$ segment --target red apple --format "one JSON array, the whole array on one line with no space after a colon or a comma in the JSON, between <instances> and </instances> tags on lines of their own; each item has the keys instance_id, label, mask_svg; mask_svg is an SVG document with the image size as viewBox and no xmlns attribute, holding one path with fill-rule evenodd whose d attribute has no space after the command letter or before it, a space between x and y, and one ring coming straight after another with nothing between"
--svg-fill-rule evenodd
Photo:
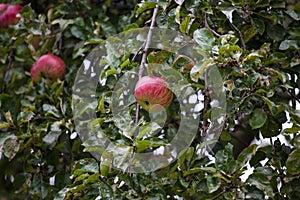
<instances>
[{"instance_id":1,"label":"red apple","mask_svg":"<svg viewBox=\"0 0 300 200\"><path fill-rule=\"evenodd\" d=\"M6 28L10 25L14 25L18 23L20 19L20 18L17 14L22 10L22 6L18 5L12 5L4 4L0 4L0 26Z\"/></svg>"},{"instance_id":2,"label":"red apple","mask_svg":"<svg viewBox=\"0 0 300 200\"><path fill-rule=\"evenodd\" d=\"M134 96L139 105L141 105L145 110L149 111L151 107L157 104L167 108L171 102L173 97L173 93L172 92L168 87L168 83L162 78L157 77L153 76L145 76L141 78L140 78L135 87Z\"/></svg>"},{"instance_id":3,"label":"red apple","mask_svg":"<svg viewBox=\"0 0 300 200\"><path fill-rule=\"evenodd\" d=\"M34 82L36 82L40 80L43 77L51 81L54 81L58 79L63 79L66 70L66 66L63 60L59 57L52 54L47 54L42 56L36 61L31 69L31 76Z\"/></svg>"}]
</instances>

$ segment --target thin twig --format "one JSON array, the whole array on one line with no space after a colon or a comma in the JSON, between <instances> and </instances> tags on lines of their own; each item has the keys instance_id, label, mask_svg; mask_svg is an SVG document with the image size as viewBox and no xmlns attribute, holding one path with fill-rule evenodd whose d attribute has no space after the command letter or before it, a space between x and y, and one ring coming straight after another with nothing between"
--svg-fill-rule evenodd
<instances>
[{"instance_id":1,"label":"thin twig","mask_svg":"<svg viewBox=\"0 0 300 200\"><path fill-rule=\"evenodd\" d=\"M271 148L272 146L272 151L275 152L275 148L272 138L268 139L270 140Z\"/></svg>"},{"instance_id":2,"label":"thin twig","mask_svg":"<svg viewBox=\"0 0 300 200\"><path fill-rule=\"evenodd\" d=\"M145 45L145 41L143 44L143 46L142 44L139 48L134 54L132 58L132 61L135 61L136 58L139 53L139 51L140 53Z\"/></svg>"},{"instance_id":3,"label":"thin twig","mask_svg":"<svg viewBox=\"0 0 300 200\"><path fill-rule=\"evenodd\" d=\"M155 21L158 11L158 7L157 5L154 9L151 21L150 29L149 30L146 41L144 44L142 58L139 68L139 73L138 71L139 80L143 75L143 73L146 63L147 56L148 52L151 42L153 34L154 24L155 26ZM139 106L140 105L136 104L136 115L135 122L138 123L139 115Z\"/></svg>"},{"instance_id":4,"label":"thin twig","mask_svg":"<svg viewBox=\"0 0 300 200\"><path fill-rule=\"evenodd\" d=\"M145 67L146 63L146 60L148 52L151 42L153 34L154 24L155 26L155 20L158 10L158 6L156 6L153 12L150 28L148 33L145 45L143 49L143 53L141 63L139 70L139 77L140 79L143 75L143 71Z\"/></svg>"},{"instance_id":5,"label":"thin twig","mask_svg":"<svg viewBox=\"0 0 300 200\"><path fill-rule=\"evenodd\" d=\"M299 104L299 100L296 95L295 89L293 89L288 91L289 93L292 97L291 101L293 109L296 109L296 102L297 100ZM294 80L296 83L296 79L295 74L291 74L291 78L293 82Z\"/></svg>"},{"instance_id":6,"label":"thin twig","mask_svg":"<svg viewBox=\"0 0 300 200\"><path fill-rule=\"evenodd\" d=\"M243 36L241 32L233 23L229 22L232 27L238 34L241 42L242 48L244 50L246 50L246 46L244 41Z\"/></svg>"},{"instance_id":7,"label":"thin twig","mask_svg":"<svg viewBox=\"0 0 300 200\"><path fill-rule=\"evenodd\" d=\"M209 91L209 87L207 86L205 87L204 96L204 101L203 116L204 116L203 119L202 131L201 141L204 142L206 138L207 132L208 129L210 124L209 123L208 119L205 119L205 113L208 111L210 102L211 102ZM205 84L209 83L207 81L208 76L207 78L207 74L206 72L204 76L205 80Z\"/></svg>"},{"instance_id":8,"label":"thin twig","mask_svg":"<svg viewBox=\"0 0 300 200\"><path fill-rule=\"evenodd\" d=\"M204 16L204 27L210 30L215 36L220 37L220 34L219 34L214 30L210 27L207 21L207 14L205 11Z\"/></svg>"}]
</instances>

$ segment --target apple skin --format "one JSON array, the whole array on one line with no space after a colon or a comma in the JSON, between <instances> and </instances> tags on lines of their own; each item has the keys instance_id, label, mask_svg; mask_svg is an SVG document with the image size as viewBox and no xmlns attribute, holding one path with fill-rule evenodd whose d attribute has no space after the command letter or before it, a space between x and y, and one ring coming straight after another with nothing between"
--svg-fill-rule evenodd
<instances>
[{"instance_id":1,"label":"apple skin","mask_svg":"<svg viewBox=\"0 0 300 200\"><path fill-rule=\"evenodd\" d=\"M31 69L31 76L34 82L37 82L43 77L52 82L58 79L63 79L65 74L66 68L66 66L63 60L59 57L55 55L51 54L46 54L42 56L36 61Z\"/></svg>"},{"instance_id":2,"label":"apple skin","mask_svg":"<svg viewBox=\"0 0 300 200\"><path fill-rule=\"evenodd\" d=\"M173 94L171 90L168 87L168 83L162 78L161 78L154 76L145 76L141 78L140 78L135 87L134 95L136 100L140 106L142 106L145 110L149 112L150 108L155 105L157 104L162 106L165 108L170 105L171 102L173 98Z\"/></svg>"},{"instance_id":3,"label":"apple skin","mask_svg":"<svg viewBox=\"0 0 300 200\"><path fill-rule=\"evenodd\" d=\"M4 4L0 4L0 26L4 28L6 28L10 25L15 25L19 22L20 18L16 15L22 10L22 6L18 5L12 5Z\"/></svg>"}]
</instances>

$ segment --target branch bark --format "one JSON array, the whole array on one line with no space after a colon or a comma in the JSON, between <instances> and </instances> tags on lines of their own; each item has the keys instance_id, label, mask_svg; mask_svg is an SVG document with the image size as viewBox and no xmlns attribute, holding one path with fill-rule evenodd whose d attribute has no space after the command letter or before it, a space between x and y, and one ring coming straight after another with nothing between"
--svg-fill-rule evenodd
<instances>
[{"instance_id":1,"label":"branch bark","mask_svg":"<svg viewBox=\"0 0 300 200\"><path fill-rule=\"evenodd\" d=\"M246 47L245 42L243 38L243 36L241 32L233 23L229 22L231 26L238 34L241 42L242 48L244 50L246 50Z\"/></svg>"},{"instance_id":2,"label":"branch bark","mask_svg":"<svg viewBox=\"0 0 300 200\"><path fill-rule=\"evenodd\" d=\"M215 36L220 37L220 34L219 34L214 30L210 27L207 21L207 13L204 13L204 27L210 30Z\"/></svg>"},{"instance_id":3,"label":"branch bark","mask_svg":"<svg viewBox=\"0 0 300 200\"><path fill-rule=\"evenodd\" d=\"M153 34L153 30L155 25L155 22L158 11L158 5L156 5L156 7L154 9L151 21L150 29L149 30L146 41L144 44L142 58L139 68L139 73L138 71L139 80L143 75L144 69L146 65L146 61L148 53L152 38ZM136 116L135 121L137 125L139 118L139 106L140 105L136 104Z\"/></svg>"}]
</instances>

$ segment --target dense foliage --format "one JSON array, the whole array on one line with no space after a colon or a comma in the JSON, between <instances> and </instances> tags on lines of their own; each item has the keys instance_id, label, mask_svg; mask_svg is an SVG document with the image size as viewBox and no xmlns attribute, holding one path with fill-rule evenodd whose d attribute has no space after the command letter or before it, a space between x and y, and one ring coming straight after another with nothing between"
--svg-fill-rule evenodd
<instances>
[{"instance_id":1,"label":"dense foliage","mask_svg":"<svg viewBox=\"0 0 300 200\"><path fill-rule=\"evenodd\" d=\"M300 198L300 142L299 138L300 128L299 94L300 82L300 2L291 0L159 0L154 1L104 0L32 1L26 0L4 1L0 3L18 4L23 6L20 23L4 28L0 28L0 189L0 199L82 199L296 199ZM134 138L123 133L130 130L135 118L135 103L129 105L130 115L121 121L116 120L112 110L112 92L117 81L127 72L135 70L139 67L143 50L138 56L128 53L119 56L118 33L143 27L149 27L156 5L159 9L155 19L155 27L174 30L192 38L191 42L205 50L206 62L216 66L220 72L226 93L226 116L218 143L210 154L198 154L203 146L202 142L211 120L211 101L206 88L202 65L189 65L190 59L184 56L179 59L175 53L150 48L147 57L147 62L170 66L185 77L196 92L204 97L198 132L191 145L180 153L176 161L157 171L145 173L127 173L115 168L91 155L89 151L103 151L95 148L89 143L83 144L76 130L72 101L72 90L76 75L83 61L94 48L105 43L106 39L115 36L110 47L111 56L105 58L108 64L101 74L101 79L105 80L97 89L96 123L100 125L106 136L121 145L134 146L133 151L143 152L163 146L174 137L180 122L180 108L176 99L168 109L168 116L163 128L165 137L154 136ZM30 75L30 70L35 60L48 52L61 57L67 65L67 71L64 79L51 82L44 79L34 84ZM143 132L151 129L147 112L141 108L138 124ZM249 177L242 176L248 168L252 169ZM253 139L257 142L248 146Z\"/></svg>"}]
</instances>

